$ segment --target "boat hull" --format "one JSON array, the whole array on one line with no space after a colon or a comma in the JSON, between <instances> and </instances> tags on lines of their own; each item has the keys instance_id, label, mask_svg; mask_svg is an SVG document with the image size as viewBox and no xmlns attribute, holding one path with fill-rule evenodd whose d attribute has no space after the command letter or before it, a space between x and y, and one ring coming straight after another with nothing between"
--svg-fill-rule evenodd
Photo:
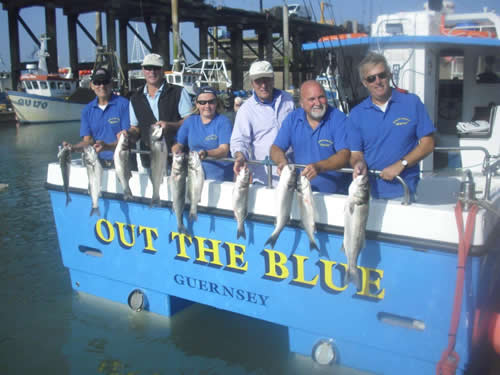
<instances>
[{"instance_id":1,"label":"boat hull","mask_svg":"<svg viewBox=\"0 0 500 375\"><path fill-rule=\"evenodd\" d=\"M21 123L48 123L61 122L80 121L81 113L86 104L75 103L62 99L12 91L8 91L8 96L16 113L17 120Z\"/></svg>"},{"instance_id":2,"label":"boat hull","mask_svg":"<svg viewBox=\"0 0 500 375\"><path fill-rule=\"evenodd\" d=\"M308 238L295 220L283 230L274 248L265 247L265 240L273 230L273 217L251 214L245 223L247 239L236 239L236 222L228 208L199 207L198 220L188 228L193 236L177 233L176 217L168 200L163 200L163 207L148 207L151 190L147 175L134 174L132 181L135 202L122 202L119 188L107 189L99 203L102 216L89 216L92 201L84 189L86 181L74 185L71 203L66 206L66 198L59 185L48 182L63 264L69 269L73 289L122 303L127 304L135 291L140 290L145 296L143 309L160 314L170 316L191 301L257 318L288 327L290 351L309 356L319 340L331 340L337 352L336 362L343 366L386 374L432 374L447 343L455 284L457 257L450 244L371 233L359 261L362 283L361 291L343 282L347 259L341 249L343 237L342 228L335 225L319 225L316 236L322 252L310 251ZM467 260L465 293L455 349L460 356L459 373L463 373L473 354L473 317L485 297L480 292L489 289L493 265L498 263L498 252L481 251ZM226 196L231 189L226 184L211 183L206 189L217 195ZM118 187L114 173L108 173L104 180L108 186Z\"/></svg>"}]
</instances>

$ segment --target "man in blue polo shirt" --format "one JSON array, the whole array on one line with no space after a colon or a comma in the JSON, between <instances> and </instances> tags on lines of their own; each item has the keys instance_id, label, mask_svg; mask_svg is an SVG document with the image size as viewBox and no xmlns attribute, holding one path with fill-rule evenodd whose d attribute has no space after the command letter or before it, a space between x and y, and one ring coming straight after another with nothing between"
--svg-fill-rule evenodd
<instances>
[{"instance_id":1,"label":"man in blue polo shirt","mask_svg":"<svg viewBox=\"0 0 500 375\"><path fill-rule=\"evenodd\" d=\"M384 56L376 53L370 53L364 58L359 67L359 72L362 83L368 90L371 95L352 110L347 121L348 139L351 155L351 164L354 170L353 178L361 174L366 174L368 169L381 170L379 178L370 175L371 193L374 198L391 199L403 196L404 192L402 186L394 177L401 176L408 186L414 200L419 176L419 162L434 150L434 136L435 128L427 113L423 104L417 96L413 94L404 93L390 87L390 69Z\"/></svg>"},{"instance_id":2,"label":"man in blue polo shirt","mask_svg":"<svg viewBox=\"0 0 500 375\"><path fill-rule=\"evenodd\" d=\"M311 182L312 190L321 192L346 194L350 176L333 170L342 168L348 163L350 155L347 145L345 126L345 115L338 110L328 105L324 89L318 82L313 80L302 83L300 91L300 103L301 107L290 113L284 121L271 148L271 158L278 166L278 174L288 162L285 153L291 145L293 152L294 163L307 165L300 174L307 177Z\"/></svg>"},{"instance_id":3,"label":"man in blue polo shirt","mask_svg":"<svg viewBox=\"0 0 500 375\"><path fill-rule=\"evenodd\" d=\"M113 167L113 150L117 143L119 133L130 128L129 111L129 102L126 98L112 94L112 83L110 73L104 68L98 68L94 73L92 77L91 87L97 97L86 105L82 111L81 117L80 136L84 138L78 143L71 146L72 151L81 151L88 145L93 144L104 167ZM69 144L64 141L63 146Z\"/></svg>"}]
</instances>

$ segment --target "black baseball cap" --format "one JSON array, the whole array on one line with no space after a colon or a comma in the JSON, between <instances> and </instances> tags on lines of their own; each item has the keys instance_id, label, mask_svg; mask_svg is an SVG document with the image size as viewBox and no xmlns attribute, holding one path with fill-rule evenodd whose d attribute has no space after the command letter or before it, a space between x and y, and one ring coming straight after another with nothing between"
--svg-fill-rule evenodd
<instances>
[{"instance_id":1,"label":"black baseball cap","mask_svg":"<svg viewBox=\"0 0 500 375\"><path fill-rule=\"evenodd\" d=\"M101 68L96 69L92 76L92 82L110 82L111 80L111 75L107 69L101 67Z\"/></svg>"}]
</instances>

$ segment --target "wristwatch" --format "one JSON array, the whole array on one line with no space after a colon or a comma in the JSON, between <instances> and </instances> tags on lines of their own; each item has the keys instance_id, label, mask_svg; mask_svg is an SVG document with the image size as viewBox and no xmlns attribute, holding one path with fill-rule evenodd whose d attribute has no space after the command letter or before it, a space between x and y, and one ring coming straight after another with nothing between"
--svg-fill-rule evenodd
<instances>
[{"instance_id":1,"label":"wristwatch","mask_svg":"<svg viewBox=\"0 0 500 375\"><path fill-rule=\"evenodd\" d=\"M408 164L408 161L405 159L401 159L401 164L402 164L404 168L406 168Z\"/></svg>"}]
</instances>

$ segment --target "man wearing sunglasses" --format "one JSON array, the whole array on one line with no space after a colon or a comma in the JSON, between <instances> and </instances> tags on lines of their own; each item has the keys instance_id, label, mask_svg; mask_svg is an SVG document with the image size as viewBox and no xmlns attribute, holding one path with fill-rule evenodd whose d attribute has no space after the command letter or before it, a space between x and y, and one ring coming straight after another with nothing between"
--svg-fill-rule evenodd
<instances>
[{"instance_id":1,"label":"man wearing sunglasses","mask_svg":"<svg viewBox=\"0 0 500 375\"><path fill-rule=\"evenodd\" d=\"M130 128L129 109L129 101L125 98L112 93L112 77L108 70L104 68L97 68L93 74L91 84L91 88L97 97L82 109L81 119L80 136L83 137L82 141L74 145L70 145L73 151L82 151L88 144L93 144L99 155L102 166L110 169L113 165L113 150L117 143L118 134ZM69 143L63 142L63 146Z\"/></svg>"},{"instance_id":2,"label":"man wearing sunglasses","mask_svg":"<svg viewBox=\"0 0 500 375\"><path fill-rule=\"evenodd\" d=\"M435 128L423 104L418 96L391 88L390 83L391 74L388 64L384 56L376 53L370 53L360 62L359 73L362 82L371 95L352 110L347 120L348 141L351 152L350 162L353 167L353 178L361 174L366 174L368 169L381 171L379 178L370 175L371 195L375 198L390 199L402 197L404 193L401 185L394 177L401 176L407 184L414 200L420 172L419 162L434 150L434 136Z\"/></svg>"},{"instance_id":3,"label":"man wearing sunglasses","mask_svg":"<svg viewBox=\"0 0 500 375\"><path fill-rule=\"evenodd\" d=\"M263 160L269 156L270 148L285 118L294 108L293 98L289 93L274 88L274 73L272 65L266 61L256 61L250 66L249 75L254 94L246 100L237 111L230 143L230 150L232 155L236 160L234 164L234 172L237 176L241 168L246 167L246 160ZM253 182L267 184L267 173L264 165L249 165L253 173ZM277 184L278 179L275 166L273 170L273 185Z\"/></svg>"},{"instance_id":4,"label":"man wearing sunglasses","mask_svg":"<svg viewBox=\"0 0 500 375\"><path fill-rule=\"evenodd\" d=\"M131 126L130 131L132 142L140 137L142 150L150 150L149 140L150 127L154 125L161 126L169 148L173 145L175 136L184 119L191 113L191 100L187 91L182 87L165 82L164 69L164 59L159 55L154 53L145 56L142 63L142 68L146 84L138 89L132 96L130 100L130 122ZM142 165L147 168L150 166L150 159L148 154L140 154Z\"/></svg>"}]
</instances>

